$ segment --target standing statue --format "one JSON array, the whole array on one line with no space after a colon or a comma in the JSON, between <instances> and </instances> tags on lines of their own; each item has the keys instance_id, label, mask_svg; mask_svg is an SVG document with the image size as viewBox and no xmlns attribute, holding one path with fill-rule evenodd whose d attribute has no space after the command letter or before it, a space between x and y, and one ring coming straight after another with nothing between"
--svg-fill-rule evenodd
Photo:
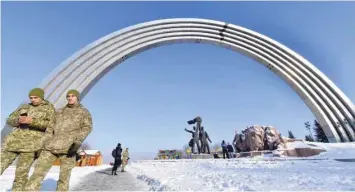
<instances>
[{"instance_id":1,"label":"standing statue","mask_svg":"<svg viewBox=\"0 0 355 192\"><path fill-rule=\"evenodd\" d=\"M199 132L201 128L202 118L198 116L192 120L187 121L188 124L191 125L196 123L196 127L194 129L193 139L194 139L193 143L196 144L198 151L199 155L201 153L199 141ZM192 153L196 153L194 152L196 151L192 150ZM194 148L193 146L192 149L194 149ZM185 130L187 131L186 128Z\"/></svg>"},{"instance_id":2,"label":"standing statue","mask_svg":"<svg viewBox=\"0 0 355 192\"><path fill-rule=\"evenodd\" d=\"M189 145L191 148L192 153L195 153L195 149L194 147L195 143L197 145L198 153L200 153L200 147L198 138L197 134L198 136L198 133L196 133L196 128L197 127L193 126L193 131L191 131L185 128L185 131L190 133L192 134L192 138L189 143Z\"/></svg>"},{"instance_id":3,"label":"standing statue","mask_svg":"<svg viewBox=\"0 0 355 192\"><path fill-rule=\"evenodd\" d=\"M209 137L207 132L205 131L203 126L201 126L200 133L201 147L201 151L202 153L206 153L206 147L207 149L207 153L210 154L210 150L209 145L207 141L208 139L210 143L212 143L211 139Z\"/></svg>"}]
</instances>

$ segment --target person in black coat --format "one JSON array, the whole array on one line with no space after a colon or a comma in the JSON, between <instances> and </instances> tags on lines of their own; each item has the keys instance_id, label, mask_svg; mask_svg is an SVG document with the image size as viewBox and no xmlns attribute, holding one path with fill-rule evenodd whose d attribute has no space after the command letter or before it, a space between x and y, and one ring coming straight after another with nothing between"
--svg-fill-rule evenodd
<instances>
[{"instance_id":1,"label":"person in black coat","mask_svg":"<svg viewBox=\"0 0 355 192\"><path fill-rule=\"evenodd\" d=\"M227 145L227 150L230 158L233 158L233 154L234 150L232 145L229 143Z\"/></svg>"},{"instance_id":2,"label":"person in black coat","mask_svg":"<svg viewBox=\"0 0 355 192\"><path fill-rule=\"evenodd\" d=\"M223 159L225 159L226 155L229 160L229 154L228 153L227 146L224 140L223 139L221 144L223 155Z\"/></svg>"},{"instance_id":3,"label":"person in black coat","mask_svg":"<svg viewBox=\"0 0 355 192\"><path fill-rule=\"evenodd\" d=\"M117 146L112 152L112 155L114 159L114 165L112 169L112 176L113 174L117 175L116 170L117 172L117 168L121 165L122 162L121 157L122 150L121 145L119 142Z\"/></svg>"}]
</instances>

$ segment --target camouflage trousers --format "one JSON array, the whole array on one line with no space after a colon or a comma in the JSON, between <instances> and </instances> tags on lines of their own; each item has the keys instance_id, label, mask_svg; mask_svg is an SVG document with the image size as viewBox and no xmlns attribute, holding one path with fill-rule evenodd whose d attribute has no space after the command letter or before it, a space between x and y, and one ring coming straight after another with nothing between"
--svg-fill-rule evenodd
<instances>
[{"instance_id":1,"label":"camouflage trousers","mask_svg":"<svg viewBox=\"0 0 355 192\"><path fill-rule=\"evenodd\" d=\"M67 157L67 155L60 155L52 154L50 151L44 150L41 154L38 159L33 173L29 179L28 180L24 188L24 191L39 191L43 180L52 166L53 163L58 159L59 159L61 163L60 168L59 179L57 182L57 186L56 190L59 191L68 191L69 189L69 183L72 169L75 167L75 156L73 157Z\"/></svg>"},{"instance_id":2,"label":"camouflage trousers","mask_svg":"<svg viewBox=\"0 0 355 192\"><path fill-rule=\"evenodd\" d=\"M22 191L23 188L28 178L28 174L32 165L35 160L35 153L33 152L12 152L4 150L2 150L1 155L1 176L5 170L12 164L17 157L19 157L16 167L15 176L12 187L12 191Z\"/></svg>"}]
</instances>

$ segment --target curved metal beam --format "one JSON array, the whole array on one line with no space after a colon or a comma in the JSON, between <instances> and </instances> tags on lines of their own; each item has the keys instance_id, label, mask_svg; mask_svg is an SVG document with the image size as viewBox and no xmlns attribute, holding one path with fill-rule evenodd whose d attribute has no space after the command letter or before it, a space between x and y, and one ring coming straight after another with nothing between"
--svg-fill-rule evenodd
<instances>
[{"instance_id":1,"label":"curved metal beam","mask_svg":"<svg viewBox=\"0 0 355 192\"><path fill-rule=\"evenodd\" d=\"M45 89L47 97L57 108L61 107L66 103L64 95L67 90L73 88L82 91L83 97L106 73L129 57L151 48L167 44L188 42L201 43L212 43L245 54L263 64L290 85L310 109L322 126L330 142L340 142L355 141L355 125L349 122L354 122L355 116L354 106L348 98L329 79L307 60L285 46L265 36L245 28L222 22L203 19L186 18L184 19L164 19L143 23L126 28L108 35L90 44L65 61L44 80L41 86Z\"/></svg>"}]
</instances>

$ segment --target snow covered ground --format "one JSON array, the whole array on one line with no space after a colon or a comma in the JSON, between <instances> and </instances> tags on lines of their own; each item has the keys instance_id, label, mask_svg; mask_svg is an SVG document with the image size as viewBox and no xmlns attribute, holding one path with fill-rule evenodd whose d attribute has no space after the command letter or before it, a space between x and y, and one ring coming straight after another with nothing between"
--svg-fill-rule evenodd
<instances>
[{"instance_id":1,"label":"snow covered ground","mask_svg":"<svg viewBox=\"0 0 355 192\"><path fill-rule=\"evenodd\" d=\"M299 143L294 143L294 145L316 145L327 150L328 152L312 157L324 160L310 160L310 158L274 158L266 157L244 158L227 160L221 159L185 160L145 161L133 163L129 166L127 170L133 173L136 177L150 186L150 190L154 190L213 191L218 191L222 190L231 191L268 191L272 190L289 191L308 191L313 190L332 191L336 190L347 191L355 191L355 162L342 162L336 161L333 159L351 158L355 159L355 143L339 144Z\"/></svg>"},{"instance_id":2,"label":"snow covered ground","mask_svg":"<svg viewBox=\"0 0 355 192\"><path fill-rule=\"evenodd\" d=\"M70 181L70 185L71 187L78 183L81 179L87 175L87 174L110 167L109 165L101 165L103 166L91 167L76 167L73 169ZM58 179L59 175L59 166L53 166L48 173L45 178L42 185L41 191L55 191L56 187L56 183ZM10 166L0 177L0 190L3 191L10 191L12 186L13 180L14 180L15 166ZM29 174L31 175L33 173L33 169L32 167Z\"/></svg>"},{"instance_id":3,"label":"snow covered ground","mask_svg":"<svg viewBox=\"0 0 355 192\"><path fill-rule=\"evenodd\" d=\"M129 181L134 180L146 185L143 189L157 191L256 191L351 191L355 191L355 162L342 162L334 160L336 159L355 159L355 143L326 144L304 142L306 143L293 143L294 147L301 147L307 145L324 148L328 151L309 158L282 158L284 157L277 158L264 156L260 156L252 158L243 158L226 160L222 159L209 159L193 160L189 159L156 161L152 160L132 162L127 166L125 174L133 174ZM89 179L83 180L83 177L99 170L104 170L112 166L107 165L103 165L98 167L74 167L70 183L72 190L79 181L86 182L101 182L96 178L106 174L95 174L92 180ZM43 182L42 190L49 191L55 189L59 173L59 167L54 165ZM0 181L1 191L10 191L14 177L15 167L12 166L6 170L2 176ZM117 185L125 185L121 182L128 182L121 179L117 179ZM115 183L108 182L113 186Z\"/></svg>"},{"instance_id":4,"label":"snow covered ground","mask_svg":"<svg viewBox=\"0 0 355 192\"><path fill-rule=\"evenodd\" d=\"M188 191L192 190L215 191L225 190L230 191L268 191L272 190L291 191L297 191L322 190L331 191L336 190L355 191L355 163L349 163L330 160L323 160L317 161L313 160L297 161L264 161L259 159L251 160L253 159L227 160L219 159L217 160L205 160L166 162L158 162L149 161L132 164L127 170L134 173L136 177L149 185L151 190L179 190Z\"/></svg>"}]
</instances>

